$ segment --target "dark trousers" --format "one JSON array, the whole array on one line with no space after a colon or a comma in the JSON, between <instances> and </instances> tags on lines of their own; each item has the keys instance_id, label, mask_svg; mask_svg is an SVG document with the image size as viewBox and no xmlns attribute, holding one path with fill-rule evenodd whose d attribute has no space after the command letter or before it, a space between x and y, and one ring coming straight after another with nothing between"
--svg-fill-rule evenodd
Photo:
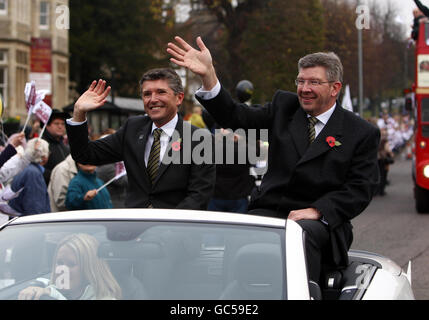
<instances>
[{"instance_id":1,"label":"dark trousers","mask_svg":"<svg viewBox=\"0 0 429 320\"><path fill-rule=\"evenodd\" d=\"M380 175L380 179L378 191L377 193L380 195L385 195L385 189L387 182L387 177L388 171L386 167L386 161L383 159L379 159L378 162Z\"/></svg>"},{"instance_id":2,"label":"dark trousers","mask_svg":"<svg viewBox=\"0 0 429 320\"><path fill-rule=\"evenodd\" d=\"M319 220L300 220L296 222L301 226L305 234L305 251L307 266L308 279L320 284L320 279L322 268L322 264L334 265L332 261L331 263L327 257L332 257L330 242L330 236L328 226ZM253 214L272 217L285 218L278 212L273 210L257 208L249 211L249 214Z\"/></svg>"},{"instance_id":3,"label":"dark trousers","mask_svg":"<svg viewBox=\"0 0 429 320\"><path fill-rule=\"evenodd\" d=\"M328 250L330 250L330 246L328 226L318 220L300 220L296 222L301 226L305 233L305 251L307 263L307 270L309 279L319 284L320 284L320 278L321 274L323 257L330 256Z\"/></svg>"}]
</instances>

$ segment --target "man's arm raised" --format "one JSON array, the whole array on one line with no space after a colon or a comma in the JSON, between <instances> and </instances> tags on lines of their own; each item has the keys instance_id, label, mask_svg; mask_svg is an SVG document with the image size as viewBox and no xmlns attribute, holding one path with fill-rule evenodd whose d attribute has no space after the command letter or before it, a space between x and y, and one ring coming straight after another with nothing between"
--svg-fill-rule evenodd
<instances>
[{"instance_id":1,"label":"man's arm raised","mask_svg":"<svg viewBox=\"0 0 429 320\"><path fill-rule=\"evenodd\" d=\"M195 49L179 36L175 36L175 40L178 44L168 43L167 51L172 57L170 61L180 66L187 68L201 78L203 89L207 91L211 90L218 82L218 80L212 61L211 53L207 48L200 37L197 37L196 42L200 50Z\"/></svg>"},{"instance_id":2,"label":"man's arm raised","mask_svg":"<svg viewBox=\"0 0 429 320\"><path fill-rule=\"evenodd\" d=\"M106 81L100 79L98 82L94 80L91 84L87 91L84 92L75 103L73 114L73 122L82 122L86 120L86 113L97 108L102 106L106 101L106 99L110 92L111 88L109 85L106 89Z\"/></svg>"}]
</instances>

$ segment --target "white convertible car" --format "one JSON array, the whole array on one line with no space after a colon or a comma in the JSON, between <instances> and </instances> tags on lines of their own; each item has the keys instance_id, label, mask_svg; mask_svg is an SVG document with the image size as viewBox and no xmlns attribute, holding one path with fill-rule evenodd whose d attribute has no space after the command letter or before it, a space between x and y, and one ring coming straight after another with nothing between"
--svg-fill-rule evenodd
<instances>
[{"instance_id":1,"label":"white convertible car","mask_svg":"<svg viewBox=\"0 0 429 320\"><path fill-rule=\"evenodd\" d=\"M321 285L308 282L304 252L302 229L294 221L248 215L202 211L155 209L109 209L42 214L16 218L0 227L0 299L91 299L112 298L116 299L225 300L297 300L324 299L337 300L385 299L414 299L411 287L410 271L404 272L398 265L383 256L361 251L349 251L350 263L347 269L327 272ZM115 288L114 281L120 288L120 294L109 296L107 288ZM68 251L62 247L69 242Z\"/></svg>"}]
</instances>

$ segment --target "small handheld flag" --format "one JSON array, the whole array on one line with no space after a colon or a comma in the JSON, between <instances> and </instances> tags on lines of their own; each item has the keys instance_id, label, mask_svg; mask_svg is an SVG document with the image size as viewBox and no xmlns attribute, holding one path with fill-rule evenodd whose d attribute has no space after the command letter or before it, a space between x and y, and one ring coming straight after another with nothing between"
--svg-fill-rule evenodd
<instances>
[{"instance_id":1,"label":"small handheld flag","mask_svg":"<svg viewBox=\"0 0 429 320\"><path fill-rule=\"evenodd\" d=\"M118 179L127 174L126 171L125 166L123 161L115 163L115 176L106 183L97 189L97 193L104 188L114 181Z\"/></svg>"}]
</instances>

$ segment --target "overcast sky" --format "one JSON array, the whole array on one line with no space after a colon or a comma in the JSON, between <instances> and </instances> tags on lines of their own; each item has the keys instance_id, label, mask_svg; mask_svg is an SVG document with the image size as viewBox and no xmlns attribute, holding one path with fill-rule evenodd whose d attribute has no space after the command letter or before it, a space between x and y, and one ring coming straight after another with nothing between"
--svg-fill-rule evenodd
<instances>
[{"instance_id":1,"label":"overcast sky","mask_svg":"<svg viewBox=\"0 0 429 320\"><path fill-rule=\"evenodd\" d=\"M413 20L412 10L417 7L416 6L413 0L378 0L375 2L382 4L386 4L389 2L395 7L397 8L397 11L401 18L403 23L407 25L408 26L412 24ZM429 0L421 0L421 2L425 5L429 7Z\"/></svg>"},{"instance_id":2,"label":"overcast sky","mask_svg":"<svg viewBox=\"0 0 429 320\"><path fill-rule=\"evenodd\" d=\"M374 3L374 2L378 5L386 7L389 2L395 10L398 15L395 20L400 23L404 25L407 37L409 34L411 29L411 25L413 22L413 16L412 11L416 6L414 0L360 0L362 4L370 2ZM424 5L429 7L429 0L420 0ZM347 0L350 1L356 1L354 0Z\"/></svg>"}]
</instances>

